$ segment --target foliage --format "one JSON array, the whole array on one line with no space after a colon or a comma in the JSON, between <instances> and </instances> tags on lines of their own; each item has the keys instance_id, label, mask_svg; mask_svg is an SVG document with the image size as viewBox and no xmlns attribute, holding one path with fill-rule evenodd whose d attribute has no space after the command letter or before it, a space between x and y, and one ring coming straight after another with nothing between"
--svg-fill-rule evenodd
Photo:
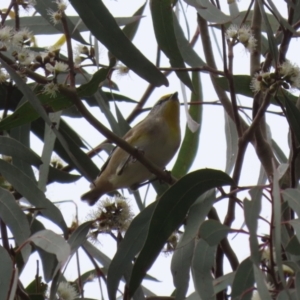
<instances>
[{"instance_id":1,"label":"foliage","mask_svg":"<svg viewBox=\"0 0 300 300\"><path fill-rule=\"evenodd\" d=\"M279 2L288 9L288 17L283 16L272 1L253 0L248 2L246 11L240 11L236 1L228 1L228 8L222 1L196 0L152 0L143 4L132 17L115 18L102 0L71 0L68 4L60 0L11 0L7 7L1 9L0 44L0 106L2 117L0 124L0 184L0 225L2 242L0 248L0 299L85 299L85 288L87 283L98 280L103 299L107 293L109 299L162 299L144 286L143 279L158 280L147 273L161 252L172 253L171 270L175 290L167 299L296 299L300 289L299 275L300 235L299 218L299 183L300 106L299 93L294 91L300 88L300 68L286 57L300 26L300 0ZM77 218L67 225L65 215L53 200L46 197L45 190L52 183L58 183L66 187L82 178L92 182L100 172L93 157L113 148L109 143L119 146L146 166L160 180L152 183L157 197L155 202L151 196L142 201L139 191L132 192L139 212L135 215L125 200L118 196L99 201L99 205L86 221L79 222ZM172 173L176 180L155 166L121 138L143 110L150 97L158 88L172 83L168 76L173 73L177 75L172 80L181 82L187 121L185 131ZM199 148L204 105L215 105L223 108L225 113L226 165L224 171L200 168L196 159ZM156 62L149 60L132 41L140 26L143 13L148 9L151 15L157 47ZM124 74L131 72L149 84L142 97L133 99L118 89L117 77L113 77L117 71ZM256 185L241 185L243 168L247 161L246 151L249 144L253 147L262 168ZM272 139L268 119L269 114L285 119L289 126L289 153L284 153L283 146ZM98 131L104 139L97 147L88 150L85 140L72 127L72 121L66 117L79 119ZM42 265L42 273L38 270L25 288L20 277L28 265L33 269L31 257L37 252ZM118 249L109 258L92 241L105 234L110 235ZM241 48L248 53L250 72L235 73L235 56ZM202 73L208 73L218 101L205 100ZM37 42L38 35L48 35L61 34L58 42L46 48L39 48ZM77 258L77 279L71 282L63 275L73 255ZM248 235L250 242L235 249L228 238L233 235ZM127 118L115 104L120 102L135 106ZM33 135L40 139L43 149L41 155L37 155L30 139ZM94 268L81 273L80 262L84 254ZM108 54L107 62L100 61L98 42L102 43ZM222 213L213 206L218 202L228 203L224 220L220 217ZM92 107L100 108L104 118L99 120L92 114ZM236 211L242 211L243 224L237 230ZM185 6L194 13L194 20L185 17ZM268 227L264 237L258 228L262 222ZM269 203L268 218L264 218L263 207ZM195 34L191 39L188 32L192 26L196 26ZM238 94L248 101L241 106ZM78 15L68 15L70 6ZM22 16L25 8L32 16ZM223 63L217 64L220 53ZM186 94L190 95L189 109ZM192 285L195 291L188 295ZM53 160L54 153L60 160ZM183 15L185 23L179 20Z\"/></svg>"}]
</instances>

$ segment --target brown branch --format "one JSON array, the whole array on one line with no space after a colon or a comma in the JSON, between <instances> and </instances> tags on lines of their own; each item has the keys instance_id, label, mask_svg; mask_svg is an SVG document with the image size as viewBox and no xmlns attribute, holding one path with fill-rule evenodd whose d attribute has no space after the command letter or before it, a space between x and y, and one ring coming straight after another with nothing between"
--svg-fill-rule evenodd
<instances>
[{"instance_id":1,"label":"brown branch","mask_svg":"<svg viewBox=\"0 0 300 300\"><path fill-rule=\"evenodd\" d=\"M2 18L1 22L1 26L3 26L6 20L6 19L8 16L14 5L14 2L16 1L12 0L10 4L9 5L9 6L4 14L1 14L1 18Z\"/></svg>"},{"instance_id":2,"label":"brown branch","mask_svg":"<svg viewBox=\"0 0 300 300\"><path fill-rule=\"evenodd\" d=\"M203 66L201 67L196 67L182 68L178 68L168 67L170 68L164 67L160 67L159 70L164 71L176 71L183 72L196 71L208 73L212 73L218 75L225 76L225 73L221 71L211 68L208 66Z\"/></svg>"},{"instance_id":3,"label":"brown branch","mask_svg":"<svg viewBox=\"0 0 300 300\"><path fill-rule=\"evenodd\" d=\"M285 61L285 57L287 52L289 48L289 45L293 35L293 31L292 33L289 29L283 29L283 36L279 49L279 62L277 63L281 64ZM294 9L291 5L289 9L288 19L288 23L291 25L292 25L294 14Z\"/></svg>"}]
</instances>

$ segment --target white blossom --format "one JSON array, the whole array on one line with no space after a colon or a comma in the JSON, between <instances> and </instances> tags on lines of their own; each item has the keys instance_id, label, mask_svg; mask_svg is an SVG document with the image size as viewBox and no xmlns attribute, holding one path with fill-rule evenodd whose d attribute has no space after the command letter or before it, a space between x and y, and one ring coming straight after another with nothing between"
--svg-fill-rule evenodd
<instances>
[{"instance_id":1,"label":"white blossom","mask_svg":"<svg viewBox=\"0 0 300 300\"><path fill-rule=\"evenodd\" d=\"M1 69L0 70L0 84L4 83L8 78L9 80L9 75L6 73Z\"/></svg>"},{"instance_id":2,"label":"white blossom","mask_svg":"<svg viewBox=\"0 0 300 300\"><path fill-rule=\"evenodd\" d=\"M23 29L14 33L12 37L12 43L16 46L18 47L23 46L23 43L31 39L33 35L31 31L30 31L26 28Z\"/></svg>"},{"instance_id":3,"label":"white blossom","mask_svg":"<svg viewBox=\"0 0 300 300\"><path fill-rule=\"evenodd\" d=\"M58 10L61 11L65 11L68 5L65 1L59 0L57 0L56 3L58 7Z\"/></svg>"},{"instance_id":4,"label":"white blossom","mask_svg":"<svg viewBox=\"0 0 300 300\"><path fill-rule=\"evenodd\" d=\"M48 71L52 73L56 73L55 74L67 71L68 67L68 65L62 62L56 61L55 60L55 64L53 67L53 65L49 63L48 62L45 66Z\"/></svg>"},{"instance_id":5,"label":"white blossom","mask_svg":"<svg viewBox=\"0 0 300 300\"><path fill-rule=\"evenodd\" d=\"M23 65L27 66L31 64L34 59L35 55L33 52L26 49L23 49L17 53L17 58L20 64Z\"/></svg>"},{"instance_id":6,"label":"white blossom","mask_svg":"<svg viewBox=\"0 0 300 300\"><path fill-rule=\"evenodd\" d=\"M55 62L54 71L57 73L64 72L68 70L68 65L62 62L57 61Z\"/></svg>"},{"instance_id":7,"label":"white blossom","mask_svg":"<svg viewBox=\"0 0 300 300\"><path fill-rule=\"evenodd\" d=\"M300 69L296 64L292 64L290 61L286 61L280 66L279 71L279 73L283 78L285 80L290 84L292 88L300 88Z\"/></svg>"},{"instance_id":8,"label":"white blossom","mask_svg":"<svg viewBox=\"0 0 300 300\"><path fill-rule=\"evenodd\" d=\"M52 82L51 82L47 84L43 87L43 93L51 96L49 97L51 98L55 98L57 95L57 91L58 93L59 89L58 85Z\"/></svg>"},{"instance_id":9,"label":"white blossom","mask_svg":"<svg viewBox=\"0 0 300 300\"><path fill-rule=\"evenodd\" d=\"M119 75L124 76L122 75L127 75L129 73L130 69L126 66L122 64L119 63L115 68L118 74Z\"/></svg>"},{"instance_id":10,"label":"white blossom","mask_svg":"<svg viewBox=\"0 0 300 300\"><path fill-rule=\"evenodd\" d=\"M92 237L97 236L98 233L103 232L110 232L111 230L115 230L126 231L134 215L133 214L129 205L126 200L121 197L115 197L114 199L108 198L102 200L98 202L96 209L92 210L87 219L95 221L94 226L95 231L91 232L90 235Z\"/></svg>"},{"instance_id":11,"label":"white blossom","mask_svg":"<svg viewBox=\"0 0 300 300\"><path fill-rule=\"evenodd\" d=\"M238 35L238 26L235 24L231 24L233 25L230 25L228 29L226 31L226 35L227 39L236 39Z\"/></svg>"},{"instance_id":12,"label":"white blossom","mask_svg":"<svg viewBox=\"0 0 300 300\"><path fill-rule=\"evenodd\" d=\"M73 300L79 296L74 287L67 282L60 282L59 287L58 285L57 293L59 297L60 300Z\"/></svg>"},{"instance_id":13,"label":"white blossom","mask_svg":"<svg viewBox=\"0 0 300 300\"><path fill-rule=\"evenodd\" d=\"M0 29L0 48L5 47L3 46L7 47L11 41L13 34L13 29L11 28L12 27L6 26Z\"/></svg>"},{"instance_id":14,"label":"white blossom","mask_svg":"<svg viewBox=\"0 0 300 300\"><path fill-rule=\"evenodd\" d=\"M59 23L61 21L62 17L61 11L53 11L52 9L48 9L47 12L47 13L50 17L50 21L55 25Z\"/></svg>"}]
</instances>

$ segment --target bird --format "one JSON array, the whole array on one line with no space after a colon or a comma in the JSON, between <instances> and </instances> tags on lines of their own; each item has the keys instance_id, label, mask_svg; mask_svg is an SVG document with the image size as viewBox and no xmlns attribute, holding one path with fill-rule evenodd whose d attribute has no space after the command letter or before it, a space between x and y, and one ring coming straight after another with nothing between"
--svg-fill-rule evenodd
<instances>
[{"instance_id":1,"label":"bird","mask_svg":"<svg viewBox=\"0 0 300 300\"><path fill-rule=\"evenodd\" d=\"M177 92L166 95L160 98L145 118L132 128L124 135L123 139L133 147L139 150L150 161L163 170L173 157L177 151L181 142L180 119L180 105ZM112 192L118 189L125 188L135 189L140 184L150 179L155 176L149 170L132 156L117 145L114 149L108 159L104 164L99 175L91 185L90 190L81 196L81 200L85 201L92 206L105 194Z\"/></svg>"}]
</instances>

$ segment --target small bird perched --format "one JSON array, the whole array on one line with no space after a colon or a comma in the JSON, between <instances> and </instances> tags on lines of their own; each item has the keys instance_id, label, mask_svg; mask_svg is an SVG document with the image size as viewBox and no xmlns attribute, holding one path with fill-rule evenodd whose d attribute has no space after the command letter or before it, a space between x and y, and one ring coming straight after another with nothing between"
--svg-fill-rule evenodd
<instances>
[{"instance_id":1,"label":"small bird perched","mask_svg":"<svg viewBox=\"0 0 300 300\"><path fill-rule=\"evenodd\" d=\"M173 94L164 96L154 105L147 117L127 132L123 138L127 143L136 148L144 154L146 158L163 170L175 154L179 147L181 139L180 126L180 106L178 98L178 92ZM152 173L138 161L120 147L116 147L111 154L107 161L102 168L100 174L91 186L91 190L81 196L82 200L87 201L89 205L94 205L101 196L120 188L132 188L152 177Z\"/></svg>"}]
</instances>

